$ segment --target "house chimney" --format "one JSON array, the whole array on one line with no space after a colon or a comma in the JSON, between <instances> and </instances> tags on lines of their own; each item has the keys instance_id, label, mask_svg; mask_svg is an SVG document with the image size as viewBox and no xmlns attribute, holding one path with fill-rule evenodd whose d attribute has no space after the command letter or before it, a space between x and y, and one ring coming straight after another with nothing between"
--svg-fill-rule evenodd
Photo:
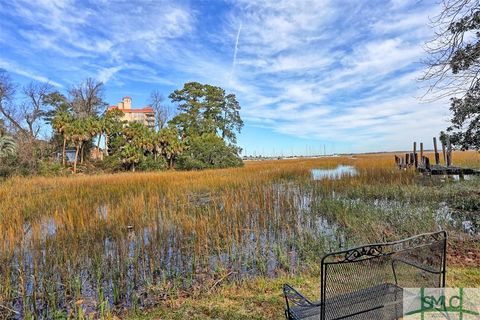
<instances>
[{"instance_id":1,"label":"house chimney","mask_svg":"<svg viewBox=\"0 0 480 320\"><path fill-rule=\"evenodd\" d=\"M120 109L123 109L124 107L124 106L123 102L118 102L117 106L119 110Z\"/></svg>"},{"instance_id":2,"label":"house chimney","mask_svg":"<svg viewBox=\"0 0 480 320\"><path fill-rule=\"evenodd\" d=\"M123 98L123 108L126 109L131 109L131 98L127 96Z\"/></svg>"}]
</instances>

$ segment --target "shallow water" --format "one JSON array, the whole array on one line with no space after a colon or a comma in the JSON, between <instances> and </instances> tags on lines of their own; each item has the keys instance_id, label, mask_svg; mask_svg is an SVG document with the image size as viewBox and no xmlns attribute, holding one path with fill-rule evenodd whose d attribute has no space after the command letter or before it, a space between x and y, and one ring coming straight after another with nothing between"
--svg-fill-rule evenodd
<instances>
[{"instance_id":1,"label":"shallow water","mask_svg":"<svg viewBox=\"0 0 480 320\"><path fill-rule=\"evenodd\" d=\"M340 179L344 177L349 177L357 175L357 171L355 167L354 166L344 165L340 165L333 169L312 169L311 171L312 179L315 180L320 180L327 179L336 180Z\"/></svg>"},{"instance_id":2,"label":"shallow water","mask_svg":"<svg viewBox=\"0 0 480 320\"><path fill-rule=\"evenodd\" d=\"M41 318L53 318L51 308L42 297L50 293L58 309L72 311L77 301L82 301L80 307L84 313L97 312L101 303L108 303L111 309L118 308L148 307L154 304L160 293L152 292L152 287L175 283L176 287L185 289L209 279L218 279L229 273L228 279L240 279L260 275L272 276L285 271L293 273L313 261L318 262L325 253L356 245L351 229L340 217L350 210L362 209L365 216L374 213L395 227L401 230L409 219L426 219L438 228L448 225L470 234L479 234L478 221L467 214L461 216L444 204L427 207L406 199L349 198L333 188L324 193L318 191L323 187L319 182L292 182L280 181L254 190L260 195L252 205L241 198L229 198L230 204L218 193L200 192L188 194L185 201L176 205L189 207L188 222L192 221L193 227L170 216L166 218L159 212L132 212L132 214L157 217L141 224L116 226L103 233L69 234L66 227L47 217L37 222L33 228L25 226L24 246L18 248L11 260L5 259L1 275L9 272L13 292L21 292L20 280L25 281L23 298L16 295L4 304L18 312L17 319L25 318L26 311ZM335 179L357 175L355 167L341 165L334 169L312 169L312 180ZM112 203L99 202L92 210L92 215L101 226L115 220L115 213ZM201 228L196 228L195 223L203 221L216 214L222 215L221 225L207 230L211 232L200 242ZM34 307L32 302L35 296L39 297ZM331 207L321 207L328 201ZM78 287L71 285L73 278ZM362 215L358 224L364 223Z\"/></svg>"}]
</instances>

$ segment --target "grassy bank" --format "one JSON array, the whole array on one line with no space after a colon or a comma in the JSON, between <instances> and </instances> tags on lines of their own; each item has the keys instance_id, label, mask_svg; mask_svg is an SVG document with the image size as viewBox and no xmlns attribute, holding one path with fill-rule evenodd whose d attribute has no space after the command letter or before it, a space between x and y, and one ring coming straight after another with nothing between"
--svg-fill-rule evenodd
<instances>
[{"instance_id":1,"label":"grassy bank","mask_svg":"<svg viewBox=\"0 0 480 320\"><path fill-rule=\"evenodd\" d=\"M242 319L282 319L285 303L281 291L282 284L287 283L292 284L308 297L319 298L319 275L313 273L300 276L283 276L272 279L261 278L224 285L212 292L192 294L187 296L176 296L166 300L161 305L151 310L127 314L124 319L136 320L159 319L223 319L227 320ZM447 280L447 285L453 287L480 287L480 266L461 267L457 266L449 269Z\"/></svg>"},{"instance_id":2,"label":"grassy bank","mask_svg":"<svg viewBox=\"0 0 480 320\"><path fill-rule=\"evenodd\" d=\"M276 319L282 319L285 305L282 289L283 283L289 283L313 300L319 299L320 285L320 274L318 269L314 267L309 270L300 274L281 275L275 278L268 278L262 277L246 280L220 284L216 281L205 285L203 290L183 292L162 301L158 307L149 310L130 312L124 315L124 319L135 320L160 319ZM466 240L453 237L449 242L447 256L447 287L462 287L467 288L480 287L480 238Z\"/></svg>"}]
</instances>

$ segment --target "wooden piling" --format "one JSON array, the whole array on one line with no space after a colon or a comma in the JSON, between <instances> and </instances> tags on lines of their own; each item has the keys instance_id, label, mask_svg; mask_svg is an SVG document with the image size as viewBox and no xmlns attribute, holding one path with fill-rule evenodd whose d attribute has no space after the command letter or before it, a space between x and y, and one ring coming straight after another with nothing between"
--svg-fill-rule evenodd
<instances>
[{"instance_id":1,"label":"wooden piling","mask_svg":"<svg viewBox=\"0 0 480 320\"><path fill-rule=\"evenodd\" d=\"M414 164L415 168L418 168L418 159L417 155L416 150L417 143L415 141L413 144L413 152Z\"/></svg>"},{"instance_id":2,"label":"wooden piling","mask_svg":"<svg viewBox=\"0 0 480 320\"><path fill-rule=\"evenodd\" d=\"M423 142L420 142L420 159L423 159Z\"/></svg>"},{"instance_id":3,"label":"wooden piling","mask_svg":"<svg viewBox=\"0 0 480 320\"><path fill-rule=\"evenodd\" d=\"M429 158L427 157L423 157L424 165L425 168L428 172L430 169L430 165Z\"/></svg>"},{"instance_id":4,"label":"wooden piling","mask_svg":"<svg viewBox=\"0 0 480 320\"><path fill-rule=\"evenodd\" d=\"M448 136L447 136L446 140L447 144L447 167L451 166L452 164L452 152L450 140Z\"/></svg>"},{"instance_id":5,"label":"wooden piling","mask_svg":"<svg viewBox=\"0 0 480 320\"><path fill-rule=\"evenodd\" d=\"M439 165L439 156L438 152L437 143L436 137L433 137L434 150L435 156L435 164L438 165Z\"/></svg>"},{"instance_id":6,"label":"wooden piling","mask_svg":"<svg viewBox=\"0 0 480 320\"><path fill-rule=\"evenodd\" d=\"M447 163L446 148L444 143L442 141L442 145L443 159L445 166Z\"/></svg>"}]
</instances>

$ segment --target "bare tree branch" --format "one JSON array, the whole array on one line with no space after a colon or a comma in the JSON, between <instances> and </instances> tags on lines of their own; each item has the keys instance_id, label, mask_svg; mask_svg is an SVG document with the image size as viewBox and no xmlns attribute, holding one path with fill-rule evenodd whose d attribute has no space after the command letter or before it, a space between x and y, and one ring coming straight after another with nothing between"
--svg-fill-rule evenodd
<instances>
[{"instance_id":1,"label":"bare tree branch","mask_svg":"<svg viewBox=\"0 0 480 320\"><path fill-rule=\"evenodd\" d=\"M77 118L83 119L91 115L97 115L107 104L103 100L104 88L102 82L98 82L91 78L87 78L84 83L78 85L70 89L69 93L73 111Z\"/></svg>"},{"instance_id":2,"label":"bare tree branch","mask_svg":"<svg viewBox=\"0 0 480 320\"><path fill-rule=\"evenodd\" d=\"M165 97L157 90L151 91L150 100L150 106L154 109L155 113L155 117L156 125L159 130L163 129L168 121L172 118L173 112L171 108L164 103Z\"/></svg>"},{"instance_id":3,"label":"bare tree branch","mask_svg":"<svg viewBox=\"0 0 480 320\"><path fill-rule=\"evenodd\" d=\"M463 95L471 88L475 87L479 80L480 64L477 58L480 57L480 46L478 40L480 36L478 32L480 24L480 0L445 0L442 2L443 10L439 15L431 20L431 25L435 32L434 38L425 44L425 49L429 56L424 62L427 67L425 72L421 79L429 83L429 86L423 98L434 100L442 98L446 96Z\"/></svg>"},{"instance_id":4,"label":"bare tree branch","mask_svg":"<svg viewBox=\"0 0 480 320\"><path fill-rule=\"evenodd\" d=\"M37 138L40 127L40 120L42 120L47 111L45 108L45 99L52 90L52 86L47 83L32 82L23 88L23 92L26 98L27 98L27 102L21 105L20 109L22 118L24 119L27 125L30 135Z\"/></svg>"},{"instance_id":5,"label":"bare tree branch","mask_svg":"<svg viewBox=\"0 0 480 320\"><path fill-rule=\"evenodd\" d=\"M17 119L16 110L13 104L13 100L16 92L14 83L13 83L8 75L4 70L0 70L0 113L15 129L20 131L24 131L23 127L20 125L20 121Z\"/></svg>"}]
</instances>

